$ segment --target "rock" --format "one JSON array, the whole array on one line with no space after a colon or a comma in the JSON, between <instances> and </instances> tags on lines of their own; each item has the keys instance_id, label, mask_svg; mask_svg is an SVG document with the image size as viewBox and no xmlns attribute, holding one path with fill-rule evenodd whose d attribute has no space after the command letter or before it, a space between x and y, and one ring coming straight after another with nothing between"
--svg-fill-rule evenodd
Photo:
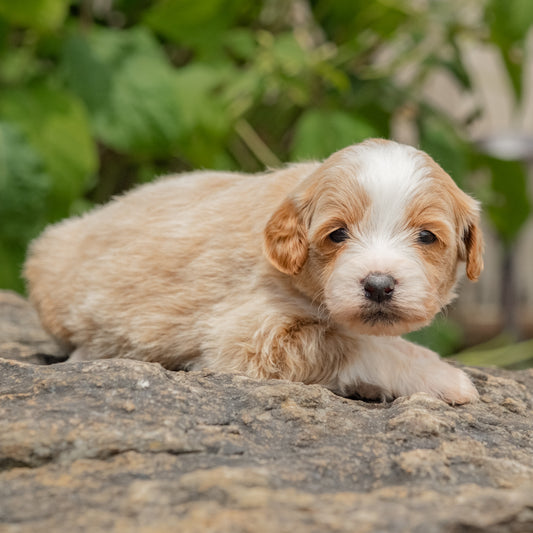
<instances>
[{"instance_id":1,"label":"rock","mask_svg":"<svg viewBox=\"0 0 533 533\"><path fill-rule=\"evenodd\" d=\"M44 364L65 359L60 348L56 343L42 328L37 314L26 300L14 292L0 290L0 356L6 358L37 364Z\"/></svg>"},{"instance_id":2,"label":"rock","mask_svg":"<svg viewBox=\"0 0 533 533\"><path fill-rule=\"evenodd\" d=\"M10 360L0 337L0 363L0 530L7 533L58 531L79 532L300 532L525 532L533 530L533 371L510 372L467 367L481 394L479 403L455 408L421 393L389 403L370 403L338 397L320 386L278 381L256 381L240 375L168 371L156 364L116 359L45 366ZM0 332L27 349L27 353L53 348L34 331L31 335L13 331L35 328L29 317L14 321L1 312Z\"/></svg>"}]
</instances>

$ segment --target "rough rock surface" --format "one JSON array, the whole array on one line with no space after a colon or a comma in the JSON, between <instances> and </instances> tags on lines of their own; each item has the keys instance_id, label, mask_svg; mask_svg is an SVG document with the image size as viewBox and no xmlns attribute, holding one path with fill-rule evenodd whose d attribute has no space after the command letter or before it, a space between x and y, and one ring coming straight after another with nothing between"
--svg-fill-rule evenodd
<instances>
[{"instance_id":1,"label":"rough rock surface","mask_svg":"<svg viewBox=\"0 0 533 533\"><path fill-rule=\"evenodd\" d=\"M533 532L533 371L509 372L468 368L482 396L477 404L453 408L422 393L381 404L340 398L321 387L278 381L257 381L242 376L204 372L169 372L155 364L123 360L37 365L45 360L35 353L54 353L55 346L37 326L34 314L21 297L0 292L0 405L0 531L5 532L222 532L470 532Z\"/></svg>"},{"instance_id":2,"label":"rough rock surface","mask_svg":"<svg viewBox=\"0 0 533 533\"><path fill-rule=\"evenodd\" d=\"M0 357L38 364L43 364L53 361L54 357L58 360L64 359L61 355L61 350L51 338L41 327L37 314L28 303L28 302L14 292L0 290Z\"/></svg>"}]
</instances>

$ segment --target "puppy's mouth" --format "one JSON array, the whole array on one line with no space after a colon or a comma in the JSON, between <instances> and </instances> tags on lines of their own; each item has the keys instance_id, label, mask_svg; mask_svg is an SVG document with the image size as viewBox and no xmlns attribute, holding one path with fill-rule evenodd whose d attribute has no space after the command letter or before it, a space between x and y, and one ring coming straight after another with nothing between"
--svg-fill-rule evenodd
<instances>
[{"instance_id":1,"label":"puppy's mouth","mask_svg":"<svg viewBox=\"0 0 533 533\"><path fill-rule=\"evenodd\" d=\"M392 326L396 324L403 319L401 317L400 315L388 309L381 308L376 309L364 310L361 314L361 319L364 324L368 326Z\"/></svg>"},{"instance_id":2,"label":"puppy's mouth","mask_svg":"<svg viewBox=\"0 0 533 533\"><path fill-rule=\"evenodd\" d=\"M389 301L385 303L368 303L359 308L358 312L353 317L353 324L357 330L364 334L375 335L401 335L411 330L410 321L405 311Z\"/></svg>"},{"instance_id":3,"label":"puppy's mouth","mask_svg":"<svg viewBox=\"0 0 533 533\"><path fill-rule=\"evenodd\" d=\"M429 317L420 315L415 309L404 309L397 306L390 302L386 304L369 304L362 307L352 316L351 325L358 331L363 334L380 336L401 335L427 325Z\"/></svg>"},{"instance_id":4,"label":"puppy's mouth","mask_svg":"<svg viewBox=\"0 0 533 533\"><path fill-rule=\"evenodd\" d=\"M378 328L396 327L401 323L405 322L406 320L405 312L396 305L394 301L388 301L384 302L367 302L360 307L359 312L359 322L368 328Z\"/></svg>"}]
</instances>

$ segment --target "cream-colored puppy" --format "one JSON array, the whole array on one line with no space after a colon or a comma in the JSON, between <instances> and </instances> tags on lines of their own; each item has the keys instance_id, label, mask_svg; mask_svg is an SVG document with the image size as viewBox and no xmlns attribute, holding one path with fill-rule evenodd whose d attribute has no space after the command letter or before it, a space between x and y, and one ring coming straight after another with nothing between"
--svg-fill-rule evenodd
<instances>
[{"instance_id":1,"label":"cream-colored puppy","mask_svg":"<svg viewBox=\"0 0 533 533\"><path fill-rule=\"evenodd\" d=\"M158 362L170 369L200 369L243 372L255 378L276 378L323 384L338 393L385 399L422 391L458 405L476 399L477 392L465 373L443 362L435 353L397 337L425 325L453 298L456 281L465 264L467 277L475 281L482 268L482 239L478 225L479 205L457 187L449 176L424 152L391 141L371 140L336 152L324 162L301 163L255 176L234 173L202 172L165 178L141 187L81 217L67 220L47 229L32 245L25 268L30 297L46 329L73 351L73 360L124 357Z\"/></svg>"}]
</instances>

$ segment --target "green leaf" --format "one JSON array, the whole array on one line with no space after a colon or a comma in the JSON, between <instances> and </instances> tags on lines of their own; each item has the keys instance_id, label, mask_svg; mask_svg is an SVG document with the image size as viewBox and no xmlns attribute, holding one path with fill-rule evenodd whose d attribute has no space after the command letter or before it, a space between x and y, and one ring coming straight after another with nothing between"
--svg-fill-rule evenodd
<instances>
[{"instance_id":1,"label":"green leaf","mask_svg":"<svg viewBox=\"0 0 533 533\"><path fill-rule=\"evenodd\" d=\"M284 33L277 36L274 41L272 49L272 58L276 65L286 74L291 76L295 76L305 71L309 59L308 54L302 47L292 33Z\"/></svg>"},{"instance_id":2,"label":"green leaf","mask_svg":"<svg viewBox=\"0 0 533 533\"><path fill-rule=\"evenodd\" d=\"M0 57L0 77L6 85L13 85L24 84L26 80L36 76L39 71L40 66L33 50L28 47L20 47L16 49L11 49ZM0 35L2 30L0 27Z\"/></svg>"},{"instance_id":3,"label":"green leaf","mask_svg":"<svg viewBox=\"0 0 533 533\"><path fill-rule=\"evenodd\" d=\"M292 146L291 157L296 160L311 158L325 158L337 150L377 135L376 129L363 119L345 112L335 110L315 109L310 109L301 116L296 126Z\"/></svg>"},{"instance_id":4,"label":"green leaf","mask_svg":"<svg viewBox=\"0 0 533 533\"><path fill-rule=\"evenodd\" d=\"M33 147L39 154L47 172L53 180L49 201L49 215L51 219L57 219L68 214L70 204L84 192L89 180L97 170L97 154L90 132L87 116L83 105L70 93L41 84L28 87L3 91L0 95L0 115L17 124L24 133Z\"/></svg>"},{"instance_id":5,"label":"green leaf","mask_svg":"<svg viewBox=\"0 0 533 533\"><path fill-rule=\"evenodd\" d=\"M33 28L39 30L52 30L58 28L64 21L70 2L69 0L0 0L0 16L4 17L13 25Z\"/></svg>"},{"instance_id":6,"label":"green leaf","mask_svg":"<svg viewBox=\"0 0 533 533\"><path fill-rule=\"evenodd\" d=\"M443 356L448 356L455 352L460 345L463 339L463 332L460 326L454 322L441 316L439 316L428 326L417 331L412 332L404 336L409 341L428 347Z\"/></svg>"},{"instance_id":7,"label":"green leaf","mask_svg":"<svg viewBox=\"0 0 533 533\"><path fill-rule=\"evenodd\" d=\"M241 60L252 60L257 52L257 43L254 35L252 31L248 29L239 28L235 28L223 35L223 43L232 54L237 58Z\"/></svg>"},{"instance_id":8,"label":"green leaf","mask_svg":"<svg viewBox=\"0 0 533 533\"><path fill-rule=\"evenodd\" d=\"M428 114L421 115L418 123L420 136L420 148L425 151L439 163L443 168L460 186L464 186L469 171L468 158L470 150L469 146L457 133L456 128L446 119L435 114Z\"/></svg>"},{"instance_id":9,"label":"green leaf","mask_svg":"<svg viewBox=\"0 0 533 533\"><path fill-rule=\"evenodd\" d=\"M453 356L454 359L464 364L469 365L489 367L492 366L501 367L515 370L533 367L533 340L512 344L507 344L501 347L491 348L482 346L473 348Z\"/></svg>"},{"instance_id":10,"label":"green leaf","mask_svg":"<svg viewBox=\"0 0 533 533\"><path fill-rule=\"evenodd\" d=\"M521 99L522 95L523 70L521 62L517 62L515 55L512 50L508 50L502 49L502 55L515 95L517 99Z\"/></svg>"},{"instance_id":11,"label":"green leaf","mask_svg":"<svg viewBox=\"0 0 533 533\"><path fill-rule=\"evenodd\" d=\"M205 64L198 63L179 70L176 77L175 89L183 110L184 125L190 130L200 123L214 132L218 131L223 132L227 131L226 123L229 117L223 111L223 107L228 103L222 98L216 98L215 93L217 88L227 83L234 74L234 69L220 68Z\"/></svg>"},{"instance_id":12,"label":"green leaf","mask_svg":"<svg viewBox=\"0 0 533 533\"><path fill-rule=\"evenodd\" d=\"M46 219L46 210L45 201L51 187L51 180L45 170L42 158L31 145L18 126L7 122L0 122L0 199L0 230L3 239L13 242L26 239L34 234L36 228L41 226Z\"/></svg>"},{"instance_id":13,"label":"green leaf","mask_svg":"<svg viewBox=\"0 0 533 533\"><path fill-rule=\"evenodd\" d=\"M472 82L470 78L470 74L464 63L461 51L455 39L454 41L452 34L449 37L451 52L450 57L433 57L427 60L427 64L437 68L442 67L448 71L462 87L463 89L472 90Z\"/></svg>"},{"instance_id":14,"label":"green leaf","mask_svg":"<svg viewBox=\"0 0 533 533\"><path fill-rule=\"evenodd\" d=\"M492 38L496 42L505 46L522 41L525 39L533 23L533 2L530 0L489 0L486 9L486 16L489 23Z\"/></svg>"},{"instance_id":15,"label":"green leaf","mask_svg":"<svg viewBox=\"0 0 533 533\"><path fill-rule=\"evenodd\" d=\"M143 157L150 157L168 155L175 152L183 132L182 108L177 91L178 76L155 39L144 29L136 29L119 31L96 28L86 35L73 35L66 43L63 56L63 70L68 84L82 99L89 109L92 126L99 140L117 151Z\"/></svg>"},{"instance_id":16,"label":"green leaf","mask_svg":"<svg viewBox=\"0 0 533 533\"><path fill-rule=\"evenodd\" d=\"M486 8L486 16L489 26L491 39L500 49L511 81L517 97L520 98L522 94L523 63L523 57L525 53L525 41L529 31L533 24L533 2L529 0L490 0Z\"/></svg>"},{"instance_id":17,"label":"green leaf","mask_svg":"<svg viewBox=\"0 0 533 533\"><path fill-rule=\"evenodd\" d=\"M147 13L144 20L147 25L159 34L179 44L191 47L203 52L220 51L220 42L223 36L230 26L235 18L243 9L243 3L237 0L159 0Z\"/></svg>"},{"instance_id":18,"label":"green leaf","mask_svg":"<svg viewBox=\"0 0 533 533\"><path fill-rule=\"evenodd\" d=\"M485 166L489 168L491 176L491 191L485 209L493 226L505 245L509 246L513 243L531 213L531 205L528 199L527 180L527 172L525 167L521 162L500 160L495 158L487 157L483 159Z\"/></svg>"},{"instance_id":19,"label":"green leaf","mask_svg":"<svg viewBox=\"0 0 533 533\"><path fill-rule=\"evenodd\" d=\"M182 119L185 134L180 143L180 150L194 167L228 168L229 162L224 155L223 148L233 122L233 117L231 113L231 102L226 94L221 94L216 90L222 86L226 86L235 75L234 69L223 67L215 67L210 65L197 63L179 70L176 77L175 92L182 108Z\"/></svg>"},{"instance_id":20,"label":"green leaf","mask_svg":"<svg viewBox=\"0 0 533 533\"><path fill-rule=\"evenodd\" d=\"M0 288L14 290L21 293L24 293L24 284L21 275L22 267L25 255L25 251L22 246L13 245L5 242L0 234Z\"/></svg>"},{"instance_id":21,"label":"green leaf","mask_svg":"<svg viewBox=\"0 0 533 533\"><path fill-rule=\"evenodd\" d=\"M383 39L392 39L393 36L408 18L409 14L402 6L403 2L375 1L368 2L348 0L317 0L312 3L315 18L324 30L338 43L344 43L361 39L367 39L369 34L373 34Z\"/></svg>"},{"instance_id":22,"label":"green leaf","mask_svg":"<svg viewBox=\"0 0 533 533\"><path fill-rule=\"evenodd\" d=\"M46 202L51 186L51 178L45 171L42 159L17 126L6 122L0 122L0 196L1 200L0 205L0 287L21 290L20 270L27 244L41 229L45 224L47 216Z\"/></svg>"}]
</instances>

